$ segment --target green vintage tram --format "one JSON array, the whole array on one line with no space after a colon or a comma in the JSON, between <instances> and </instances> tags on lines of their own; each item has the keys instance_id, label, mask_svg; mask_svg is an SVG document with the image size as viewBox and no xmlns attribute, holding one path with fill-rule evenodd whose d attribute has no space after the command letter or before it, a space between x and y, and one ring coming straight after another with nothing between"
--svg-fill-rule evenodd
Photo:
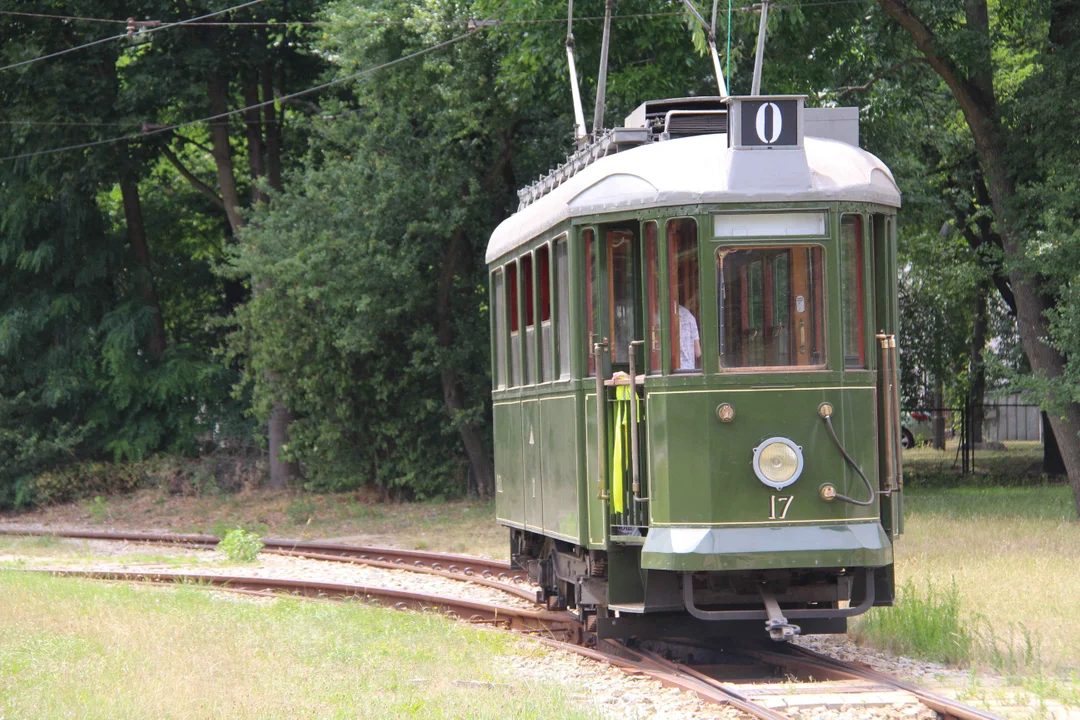
<instances>
[{"instance_id":1,"label":"green vintage tram","mask_svg":"<svg viewBox=\"0 0 1080 720\"><path fill-rule=\"evenodd\" d=\"M486 254L490 268L497 517L509 530L513 561L538 581L549 607L575 607L603 637L719 636L766 630L776 640L798 633L844 632L849 617L894 600L892 543L903 530L896 378L896 213L901 197L889 169L858 146L858 114L855 108L808 109L799 96L695 98L647 103L520 195L519 211L496 228Z\"/></svg>"}]
</instances>

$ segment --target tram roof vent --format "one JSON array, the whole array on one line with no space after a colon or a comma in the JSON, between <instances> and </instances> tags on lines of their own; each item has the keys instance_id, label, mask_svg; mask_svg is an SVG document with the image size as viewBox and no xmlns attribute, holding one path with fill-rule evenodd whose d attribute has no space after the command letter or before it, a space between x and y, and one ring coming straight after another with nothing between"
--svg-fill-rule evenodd
<instances>
[{"instance_id":1,"label":"tram roof vent","mask_svg":"<svg viewBox=\"0 0 1080 720\"><path fill-rule=\"evenodd\" d=\"M649 130L651 140L663 140L707 134L721 134L727 132L727 100L718 96L705 96L647 101L634 110L624 121L625 127L642 128Z\"/></svg>"}]
</instances>

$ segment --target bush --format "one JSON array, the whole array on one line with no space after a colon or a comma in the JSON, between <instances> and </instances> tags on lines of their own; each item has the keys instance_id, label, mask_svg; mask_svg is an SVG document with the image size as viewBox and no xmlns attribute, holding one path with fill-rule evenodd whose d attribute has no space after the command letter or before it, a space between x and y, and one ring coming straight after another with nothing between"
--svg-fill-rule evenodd
<instances>
[{"instance_id":1,"label":"bush","mask_svg":"<svg viewBox=\"0 0 1080 720\"><path fill-rule=\"evenodd\" d=\"M84 462L65 465L40 474L28 481L26 489L27 502L42 505L60 503L96 497L129 493L146 485L149 477L147 463L118 463Z\"/></svg>"},{"instance_id":2,"label":"bush","mask_svg":"<svg viewBox=\"0 0 1080 720\"><path fill-rule=\"evenodd\" d=\"M241 528L237 527L226 534L219 542L217 548L224 553L231 562L254 562L264 545L256 534L248 532Z\"/></svg>"}]
</instances>

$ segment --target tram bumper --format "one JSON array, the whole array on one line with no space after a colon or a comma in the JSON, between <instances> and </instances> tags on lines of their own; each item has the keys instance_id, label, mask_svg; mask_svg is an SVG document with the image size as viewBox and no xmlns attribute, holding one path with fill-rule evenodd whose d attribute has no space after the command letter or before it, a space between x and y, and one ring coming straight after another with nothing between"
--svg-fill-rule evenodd
<instances>
[{"instance_id":1,"label":"tram bumper","mask_svg":"<svg viewBox=\"0 0 1080 720\"><path fill-rule=\"evenodd\" d=\"M856 567L881 567L892 563L892 546L880 523L874 521L835 523L817 525L700 527L651 527L640 554L642 569L683 572Z\"/></svg>"}]
</instances>

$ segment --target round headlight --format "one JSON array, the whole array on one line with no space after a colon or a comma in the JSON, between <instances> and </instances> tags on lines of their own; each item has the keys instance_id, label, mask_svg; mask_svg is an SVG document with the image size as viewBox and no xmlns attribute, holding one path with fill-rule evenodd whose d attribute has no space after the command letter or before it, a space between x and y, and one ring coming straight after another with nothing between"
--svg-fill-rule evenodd
<instances>
[{"instance_id":1,"label":"round headlight","mask_svg":"<svg viewBox=\"0 0 1080 720\"><path fill-rule=\"evenodd\" d=\"M775 437L766 440L754 449L753 468L758 478L765 484L776 489L781 489L795 482L801 474L803 467L803 459L801 448L788 438Z\"/></svg>"}]
</instances>

